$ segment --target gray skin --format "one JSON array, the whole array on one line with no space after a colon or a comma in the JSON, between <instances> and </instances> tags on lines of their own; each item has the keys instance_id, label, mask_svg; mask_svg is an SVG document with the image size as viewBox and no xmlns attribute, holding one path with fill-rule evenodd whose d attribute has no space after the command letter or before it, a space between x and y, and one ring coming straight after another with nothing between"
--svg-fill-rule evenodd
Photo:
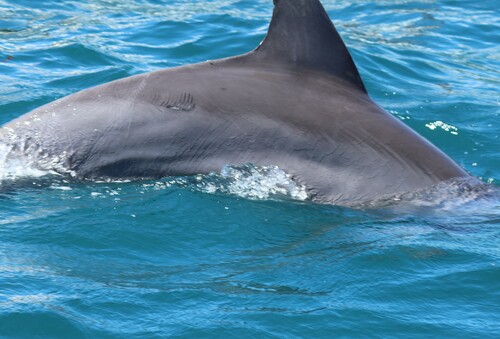
<instances>
[{"instance_id":1,"label":"gray skin","mask_svg":"<svg viewBox=\"0 0 500 339\"><path fill-rule=\"evenodd\" d=\"M226 165L254 164L258 166L277 165L307 187L313 201L341 205L352 205L425 188L449 179L468 175L443 153L380 107L370 99L349 53L322 6L318 0L276 0L274 13L267 37L256 50L241 56L153 72L112 82L71 95L41 107L7 124L0 129L0 139L12 145L15 151L22 151L40 160L56 158L79 178L156 178L166 176L218 172Z\"/></svg>"}]
</instances>

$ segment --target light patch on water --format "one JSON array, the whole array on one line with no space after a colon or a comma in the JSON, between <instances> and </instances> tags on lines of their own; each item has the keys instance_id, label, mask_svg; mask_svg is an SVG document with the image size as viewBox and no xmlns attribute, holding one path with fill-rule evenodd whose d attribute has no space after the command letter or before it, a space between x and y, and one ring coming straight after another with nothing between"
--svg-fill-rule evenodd
<instances>
[{"instance_id":1,"label":"light patch on water","mask_svg":"<svg viewBox=\"0 0 500 339\"><path fill-rule=\"evenodd\" d=\"M22 295L16 295L8 297L5 297L6 301L0 302L0 306L6 309L14 307L21 305L38 305L47 306L51 304L55 300L60 298L60 296L52 294L48 294L38 293L40 294Z\"/></svg>"},{"instance_id":2,"label":"light patch on water","mask_svg":"<svg viewBox=\"0 0 500 339\"><path fill-rule=\"evenodd\" d=\"M53 184L53 185L50 186L51 189L65 191L71 191L72 189L71 187L67 186L62 186Z\"/></svg>"},{"instance_id":3,"label":"light patch on water","mask_svg":"<svg viewBox=\"0 0 500 339\"><path fill-rule=\"evenodd\" d=\"M441 121L434 121L436 122L429 123L425 125L425 126L431 130L435 130L439 128L453 135L458 135L458 128L454 126L447 124Z\"/></svg>"},{"instance_id":4,"label":"light patch on water","mask_svg":"<svg viewBox=\"0 0 500 339\"><path fill-rule=\"evenodd\" d=\"M2 216L1 220L0 221L0 225L5 225L16 224L29 221L31 220L35 220L41 216L36 214L31 214L29 215L23 215L7 217ZM0 265L0 273L1 271L2 273L3 269Z\"/></svg>"},{"instance_id":5,"label":"light patch on water","mask_svg":"<svg viewBox=\"0 0 500 339\"><path fill-rule=\"evenodd\" d=\"M18 304L40 304L45 303L51 301L55 299L53 295L49 295L43 294L39 293L41 294L29 295L18 295L10 297L9 300L10 302Z\"/></svg>"}]
</instances>

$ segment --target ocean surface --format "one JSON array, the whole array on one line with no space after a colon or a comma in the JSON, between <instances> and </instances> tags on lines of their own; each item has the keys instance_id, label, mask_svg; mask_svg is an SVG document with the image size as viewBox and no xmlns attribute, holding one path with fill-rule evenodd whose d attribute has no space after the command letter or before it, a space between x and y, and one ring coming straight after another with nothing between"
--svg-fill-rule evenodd
<instances>
[{"instance_id":1,"label":"ocean surface","mask_svg":"<svg viewBox=\"0 0 500 339\"><path fill-rule=\"evenodd\" d=\"M352 53L369 92L379 104L442 149L468 171L489 185L487 196L451 187L444 188L455 193L443 198L439 194L382 206L352 209L314 204L304 199L302 189L278 168L227 167L215 174L137 182L84 182L37 172L21 164L4 162L0 148L0 338L336 338L500 338L500 200L497 195L500 178L500 14L497 2L464 0L368 1L323 0L323 4ZM80 1L0 0L0 125L43 104L85 88L140 73L244 53L255 48L264 37L272 12L272 0L229 0L207 1L181 0L98 0Z\"/></svg>"}]
</instances>

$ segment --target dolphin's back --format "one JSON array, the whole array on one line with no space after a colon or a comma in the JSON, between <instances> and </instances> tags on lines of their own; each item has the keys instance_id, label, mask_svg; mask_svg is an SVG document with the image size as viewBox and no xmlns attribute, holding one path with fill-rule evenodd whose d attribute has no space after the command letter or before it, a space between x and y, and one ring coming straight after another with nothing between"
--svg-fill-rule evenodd
<instances>
[{"instance_id":1,"label":"dolphin's back","mask_svg":"<svg viewBox=\"0 0 500 339\"><path fill-rule=\"evenodd\" d=\"M371 200L382 192L401 193L428 186L453 177L463 176L464 172L440 151L376 105L363 91L334 76L304 69L270 69L248 64L244 66L233 60L224 60L146 74L118 81L78 93L42 107L10 124L32 137L37 149L66 153L65 166L79 176L89 178L115 177L126 178L144 178L214 172L229 164L277 165L307 185L317 200L338 203Z\"/></svg>"},{"instance_id":2,"label":"dolphin's back","mask_svg":"<svg viewBox=\"0 0 500 339\"><path fill-rule=\"evenodd\" d=\"M151 178L172 175L185 175L218 171L225 165L253 164L258 166L277 165L308 187L311 196L317 201L347 205L424 188L448 179L468 175L439 150L375 104L369 97L356 67L348 51L318 0L278 0L267 38L255 51L237 57L153 72L116 81L71 95L39 108L4 126L0 131L0 138L17 149L37 157L41 165L57 164L54 169L86 178Z\"/></svg>"}]
</instances>

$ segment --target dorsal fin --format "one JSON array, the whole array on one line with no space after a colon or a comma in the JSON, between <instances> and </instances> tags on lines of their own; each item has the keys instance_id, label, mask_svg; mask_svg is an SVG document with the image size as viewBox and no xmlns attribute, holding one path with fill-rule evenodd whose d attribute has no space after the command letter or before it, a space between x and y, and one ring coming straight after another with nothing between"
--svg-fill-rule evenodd
<instances>
[{"instance_id":1,"label":"dorsal fin","mask_svg":"<svg viewBox=\"0 0 500 339\"><path fill-rule=\"evenodd\" d=\"M352 58L344 43L319 0L274 0L275 7L272 20L267 35L261 44L255 51L255 56L278 62L285 63L329 73L339 77L351 83L366 93L364 85Z\"/></svg>"}]
</instances>

